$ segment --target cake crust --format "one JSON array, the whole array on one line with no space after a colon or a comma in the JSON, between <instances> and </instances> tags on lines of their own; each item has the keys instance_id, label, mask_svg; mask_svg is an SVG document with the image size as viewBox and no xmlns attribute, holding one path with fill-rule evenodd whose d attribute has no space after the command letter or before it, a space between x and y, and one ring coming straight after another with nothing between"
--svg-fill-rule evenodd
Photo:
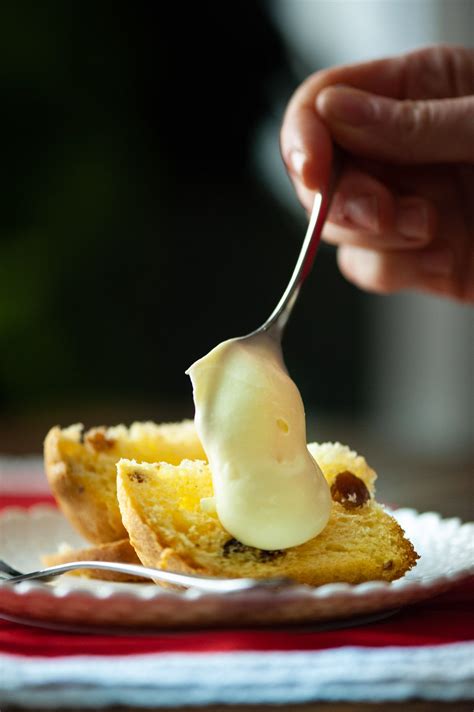
<instances>
[{"instance_id":1,"label":"cake crust","mask_svg":"<svg viewBox=\"0 0 474 712\"><path fill-rule=\"evenodd\" d=\"M58 427L53 427L45 438L44 451L45 471L53 495L64 514L78 532L88 541L95 544L101 544L129 538L123 525L116 501L115 482L107 473L114 468L115 460L113 456L103 453L93 454L81 441L64 437L63 431Z\"/></svg>"},{"instance_id":2,"label":"cake crust","mask_svg":"<svg viewBox=\"0 0 474 712\"><path fill-rule=\"evenodd\" d=\"M137 555L128 538L121 540L88 548L76 549L43 555L42 560L45 565L51 566L79 561L100 561L141 565L141 562ZM150 579L136 576L98 569L79 569L68 574L72 575L78 575L90 578L112 581L141 583L148 582Z\"/></svg>"},{"instance_id":3,"label":"cake crust","mask_svg":"<svg viewBox=\"0 0 474 712\"><path fill-rule=\"evenodd\" d=\"M104 426L93 428L85 432L81 423L62 429L56 425L47 434L44 445L44 459L46 475L53 495L64 514L78 532L88 541L94 544L101 544L120 540L129 537L122 522L116 494L116 463L122 457L136 458L146 461L166 460L177 464L184 458L201 458L205 456L192 421L186 420L181 422L158 425L150 422L134 423L128 428L123 425L108 428Z\"/></svg>"},{"instance_id":4,"label":"cake crust","mask_svg":"<svg viewBox=\"0 0 474 712\"><path fill-rule=\"evenodd\" d=\"M276 552L267 552L243 545L224 530L216 516L199 510L196 502L200 495L208 498L212 486L208 463L184 461L178 468L163 463L150 464L121 460L118 464L117 492L123 521L137 554L144 565L172 570L216 576L265 578L272 576L286 576L299 582L316 586L331 582L345 582L355 584L371 580L391 581L400 577L415 564L418 556L398 524L372 497L356 508L351 500L348 507L334 500L328 525L318 536L299 546Z\"/></svg>"},{"instance_id":5,"label":"cake crust","mask_svg":"<svg viewBox=\"0 0 474 712\"><path fill-rule=\"evenodd\" d=\"M319 535L304 544L281 551L264 551L243 545L223 529L216 514L200 505L201 500L209 502L213 495L211 473L191 421L171 424L136 423L130 427L95 428L84 433L81 425L63 429L52 427L45 440L45 469L52 492L65 516L93 547L49 556L47 561L58 563L86 559L137 563L178 572L234 577L288 576L299 582L314 585L342 581L355 584L371 580L391 581L400 577L414 565L418 556L396 521L374 499L376 473L367 464L364 458L339 443L308 444L309 450L320 466L331 490L333 502L329 523ZM164 460L150 465L150 458L162 455ZM120 575L108 574L110 580L124 580ZM95 571L94 577L105 577Z\"/></svg>"}]
</instances>

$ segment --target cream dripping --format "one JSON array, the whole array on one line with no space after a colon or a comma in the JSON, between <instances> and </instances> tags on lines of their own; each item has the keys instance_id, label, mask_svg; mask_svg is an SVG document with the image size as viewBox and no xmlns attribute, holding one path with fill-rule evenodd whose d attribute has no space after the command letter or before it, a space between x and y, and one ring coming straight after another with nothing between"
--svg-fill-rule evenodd
<instances>
[{"instance_id":1,"label":"cream dripping","mask_svg":"<svg viewBox=\"0 0 474 712\"><path fill-rule=\"evenodd\" d=\"M307 449L304 407L299 391L287 373L283 360L280 344L268 335L262 334L248 339L231 339L220 344L188 369L194 389L195 425L208 458L212 475L217 515L224 528L237 539L247 545L267 550L286 548L302 544L320 533L328 522L331 506L329 487L319 467Z\"/></svg>"}]
</instances>

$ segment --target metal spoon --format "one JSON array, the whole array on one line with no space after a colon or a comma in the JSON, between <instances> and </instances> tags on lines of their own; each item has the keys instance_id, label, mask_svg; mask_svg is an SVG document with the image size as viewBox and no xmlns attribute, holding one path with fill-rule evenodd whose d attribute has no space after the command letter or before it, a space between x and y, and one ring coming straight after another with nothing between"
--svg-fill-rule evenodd
<instances>
[{"instance_id":1,"label":"metal spoon","mask_svg":"<svg viewBox=\"0 0 474 712\"><path fill-rule=\"evenodd\" d=\"M0 582L0 586L14 584L29 580L39 579L48 581L55 577L71 571L85 569L92 569L110 571L153 579L153 580L188 588L192 588L211 593L235 593L252 590L265 589L278 589L293 584L293 580L283 577L262 579L242 578L222 578L178 573L140 565L98 561L78 561L49 567L24 574L11 567L8 563L0 559L0 571L7 576Z\"/></svg>"},{"instance_id":2,"label":"metal spoon","mask_svg":"<svg viewBox=\"0 0 474 712\"><path fill-rule=\"evenodd\" d=\"M86 569L98 569L144 577L184 587L191 587L212 593L230 593L265 588L275 589L294 583L289 579L283 577L263 579L241 578L236 579L209 577L171 572L137 565L95 561L79 561L50 567L25 574L20 573L0 559L0 571L10 577L1 582L10 584L33 579L49 580L53 577L75 570ZM268 319L256 330L244 338L248 339L266 332L280 343L282 334L303 283L311 270L320 240L321 234L339 173L339 160L334 158L330 186L326 193L316 193L308 226L301 250L288 285L276 307Z\"/></svg>"},{"instance_id":3,"label":"metal spoon","mask_svg":"<svg viewBox=\"0 0 474 712\"><path fill-rule=\"evenodd\" d=\"M290 280L280 300L268 319L260 327L243 338L248 338L265 333L274 337L277 341L281 341L284 328L288 320L301 288L312 267L320 241L322 231L341 170L342 157L338 148L334 145L331 173L327 189L325 192L320 191L316 192L310 217L303 244Z\"/></svg>"}]
</instances>

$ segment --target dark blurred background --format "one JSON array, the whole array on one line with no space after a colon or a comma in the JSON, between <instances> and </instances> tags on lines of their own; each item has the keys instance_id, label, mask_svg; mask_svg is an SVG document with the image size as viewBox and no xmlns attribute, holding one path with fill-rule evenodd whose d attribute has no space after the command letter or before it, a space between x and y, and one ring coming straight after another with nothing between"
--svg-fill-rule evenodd
<instances>
[{"instance_id":1,"label":"dark blurred background","mask_svg":"<svg viewBox=\"0 0 474 712\"><path fill-rule=\"evenodd\" d=\"M0 395L4 416L65 409L74 420L89 415L88 409L113 405L119 418L160 417L192 413L191 388L184 369L220 341L252 330L266 318L284 288L304 234L304 211L295 220L262 183L253 157L256 129L266 114L277 111L297 84L280 39L260 2L240 3L232 14L224 3L59 3L50 2L2 10L2 84L4 203L1 218L1 368ZM331 249L322 251L313 277L287 334L287 363L309 400L331 409L352 410L363 406L363 394L358 375L363 357L363 339L357 338L364 299L339 278ZM324 307L331 289L331 311Z\"/></svg>"},{"instance_id":2,"label":"dark blurred background","mask_svg":"<svg viewBox=\"0 0 474 712\"><path fill-rule=\"evenodd\" d=\"M137 2L66 3L50 1L5 3L0 10L2 173L0 239L0 453L39 452L48 427L82 421L88 426L145 419L168 420L193 416L191 388L184 369L221 340L251 331L267 317L286 285L304 235L306 216L294 197L279 155L278 131L285 105L299 82L312 71L342 61L353 61L393 53L439 40L463 42L472 7L470 0L386 0L291 0L181 3ZM433 347L430 334L448 334L447 342L465 339L467 319L462 308L413 295L385 298L362 293L339 276L332 247L323 246L286 333L286 362L303 395L308 415L309 438L346 440L361 450L370 444L380 463L409 456L431 463L454 457L463 472L470 458L469 403L465 396L470 363L448 349L439 363L425 364Z\"/></svg>"}]
</instances>

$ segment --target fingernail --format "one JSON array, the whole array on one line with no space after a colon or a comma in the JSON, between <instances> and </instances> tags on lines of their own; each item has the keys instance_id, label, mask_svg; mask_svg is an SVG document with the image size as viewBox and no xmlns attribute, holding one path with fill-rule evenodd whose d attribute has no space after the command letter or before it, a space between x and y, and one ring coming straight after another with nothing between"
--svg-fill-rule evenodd
<instances>
[{"instance_id":1,"label":"fingernail","mask_svg":"<svg viewBox=\"0 0 474 712\"><path fill-rule=\"evenodd\" d=\"M364 195L346 199L343 208L343 216L357 226L369 230L373 232L377 232L379 227L378 210L377 198L374 196Z\"/></svg>"},{"instance_id":2,"label":"fingernail","mask_svg":"<svg viewBox=\"0 0 474 712\"><path fill-rule=\"evenodd\" d=\"M428 237L428 218L426 206L421 203L402 205L397 212L396 223L397 230L400 234L409 239L414 241L423 240Z\"/></svg>"},{"instance_id":3,"label":"fingernail","mask_svg":"<svg viewBox=\"0 0 474 712\"><path fill-rule=\"evenodd\" d=\"M377 117L376 107L372 98L363 93L349 89L332 87L322 91L318 96L316 100L316 106L319 113L325 118L331 119L355 126L362 126L374 123Z\"/></svg>"},{"instance_id":4,"label":"fingernail","mask_svg":"<svg viewBox=\"0 0 474 712\"><path fill-rule=\"evenodd\" d=\"M434 251L425 252L419 255L419 265L421 270L425 273L434 276L447 277L452 274L454 265L454 256L451 250L444 248L433 250Z\"/></svg>"},{"instance_id":5,"label":"fingernail","mask_svg":"<svg viewBox=\"0 0 474 712\"><path fill-rule=\"evenodd\" d=\"M307 162L307 158L306 154L302 151L298 149L294 149L289 153L288 167L291 173L296 177L303 180L304 167Z\"/></svg>"}]
</instances>

